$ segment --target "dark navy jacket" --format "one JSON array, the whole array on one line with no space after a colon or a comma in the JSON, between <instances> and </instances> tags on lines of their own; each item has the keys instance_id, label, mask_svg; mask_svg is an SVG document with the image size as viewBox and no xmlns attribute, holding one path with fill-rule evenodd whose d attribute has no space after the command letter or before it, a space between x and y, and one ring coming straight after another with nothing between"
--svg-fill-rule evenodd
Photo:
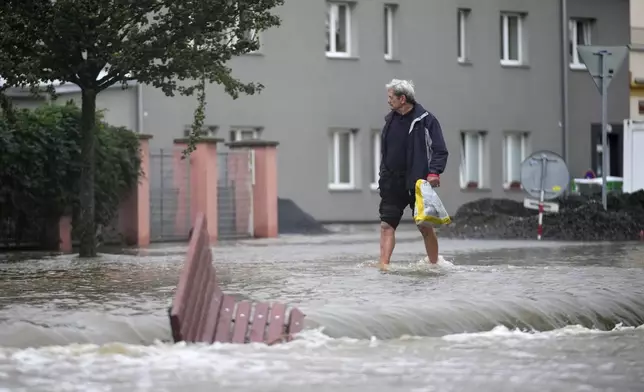
<instances>
[{"instance_id":1,"label":"dark navy jacket","mask_svg":"<svg viewBox=\"0 0 644 392\"><path fill-rule=\"evenodd\" d=\"M413 190L418 179L426 179L429 173L438 174L442 174L446 166L448 157L448 153L439 121L432 114L427 111L418 103L415 103L413 111L413 119L409 132L409 136L407 142L407 169L405 175L406 185L409 190ZM389 129L394 112L392 111L385 118L386 123L381 133L381 156L380 177L386 169L384 165L384 158L386 151L386 135Z\"/></svg>"}]
</instances>

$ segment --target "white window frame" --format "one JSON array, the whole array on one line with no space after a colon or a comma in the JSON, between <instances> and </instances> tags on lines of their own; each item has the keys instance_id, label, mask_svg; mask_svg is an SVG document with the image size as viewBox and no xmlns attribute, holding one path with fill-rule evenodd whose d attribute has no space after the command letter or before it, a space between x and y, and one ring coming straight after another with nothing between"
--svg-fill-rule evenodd
<instances>
[{"instance_id":1,"label":"white window frame","mask_svg":"<svg viewBox=\"0 0 644 392\"><path fill-rule=\"evenodd\" d=\"M375 182L370 183L370 189L374 190L378 189L379 183L379 179L381 160L381 131L377 130L374 130L372 136L373 151L374 157L372 164L373 175Z\"/></svg>"},{"instance_id":2,"label":"white window frame","mask_svg":"<svg viewBox=\"0 0 644 392\"><path fill-rule=\"evenodd\" d=\"M504 134L503 147L503 185L505 189L511 189L512 179L514 174L518 174L519 179L521 167L513 168L510 163L513 161L513 157L514 151L509 148L509 143L510 137L520 137L520 161L523 162L528 155L529 147L529 133L525 132L507 132ZM518 170L518 173L514 173L514 170Z\"/></svg>"},{"instance_id":3,"label":"white window frame","mask_svg":"<svg viewBox=\"0 0 644 392\"><path fill-rule=\"evenodd\" d=\"M236 128L232 128L230 132L233 136L230 141L233 142L246 140L242 138L243 133L247 132L251 132L252 136L251 140L254 140L259 139L259 129L257 128L245 127L234 127Z\"/></svg>"},{"instance_id":4,"label":"white window frame","mask_svg":"<svg viewBox=\"0 0 644 392\"><path fill-rule=\"evenodd\" d=\"M334 129L330 136L331 149L329 159L332 159L332 176L333 180L328 185L328 189L333 190L350 190L355 189L356 181L355 171L356 164L355 160L356 156L355 151L355 145L356 131L353 129ZM349 134L349 182L346 183L340 182L341 173L340 175L340 134Z\"/></svg>"},{"instance_id":5,"label":"white window frame","mask_svg":"<svg viewBox=\"0 0 644 392\"><path fill-rule=\"evenodd\" d=\"M524 54L523 35L524 15L520 13L501 12L502 24L502 38L501 42L502 48L502 57L500 61L501 65L512 66L518 66L523 64ZM509 20L512 16L517 18L517 59L510 59L510 43Z\"/></svg>"},{"instance_id":6,"label":"white window frame","mask_svg":"<svg viewBox=\"0 0 644 392\"><path fill-rule=\"evenodd\" d=\"M586 65L581 60L578 53L577 48L582 45L592 45L592 28L593 20L588 18L570 18L569 23L569 43L572 53L570 53L570 68L575 69L586 70ZM578 31L580 25L583 30L583 34L585 43L577 43Z\"/></svg>"},{"instance_id":7,"label":"white window frame","mask_svg":"<svg viewBox=\"0 0 644 392\"><path fill-rule=\"evenodd\" d=\"M201 136L210 137L215 137L219 127L215 125L204 125L201 130ZM189 137L191 132L192 132L192 126L190 125L185 125L184 127L183 136L185 137Z\"/></svg>"},{"instance_id":8,"label":"white window frame","mask_svg":"<svg viewBox=\"0 0 644 392\"><path fill-rule=\"evenodd\" d=\"M236 34L236 29L239 25L240 21L240 16L236 16L234 27L229 28L222 36L221 43L225 45L234 45L238 42L239 38ZM255 29L249 29L241 33L243 34L249 34L252 39L257 39L259 46L257 50L252 50L246 53L247 54L259 53L261 49L261 36L260 32Z\"/></svg>"},{"instance_id":9,"label":"white window frame","mask_svg":"<svg viewBox=\"0 0 644 392\"><path fill-rule=\"evenodd\" d=\"M459 175L460 173L460 185L462 189L482 189L485 185L485 163L486 139L487 135L486 132L480 131L461 131L460 143L461 157ZM466 148L466 144L463 139L469 137L476 137L478 140L477 150L478 148L478 163L477 174L478 180L476 181L477 187L468 187L470 177L469 172L469 166L467 161Z\"/></svg>"},{"instance_id":10,"label":"white window frame","mask_svg":"<svg viewBox=\"0 0 644 392\"><path fill-rule=\"evenodd\" d=\"M255 29L250 29L244 32L244 34L249 34L249 40L257 40L258 45L258 49L249 51L248 53L258 53L260 52L262 48L261 33Z\"/></svg>"},{"instance_id":11,"label":"white window frame","mask_svg":"<svg viewBox=\"0 0 644 392\"><path fill-rule=\"evenodd\" d=\"M394 56L394 20L396 12L396 5L390 4L384 4L384 12L385 18L384 22L385 36L385 47L384 58L387 60L393 60Z\"/></svg>"},{"instance_id":12,"label":"white window frame","mask_svg":"<svg viewBox=\"0 0 644 392\"><path fill-rule=\"evenodd\" d=\"M325 52L327 57L349 57L351 53L352 32L351 27L352 23L352 10L350 2L327 2L327 16L328 20L327 31L329 43L329 50ZM337 43L335 39L335 34L333 33L336 29L334 14L339 17L340 7L344 5L346 12L346 24L345 28L346 32L346 52L337 52L336 47Z\"/></svg>"},{"instance_id":13,"label":"white window frame","mask_svg":"<svg viewBox=\"0 0 644 392\"><path fill-rule=\"evenodd\" d=\"M467 29L467 21L471 10L467 9L459 8L457 14L457 21L458 37L459 37L457 49L457 61L460 63L466 63L468 60L467 35L466 37Z\"/></svg>"}]
</instances>

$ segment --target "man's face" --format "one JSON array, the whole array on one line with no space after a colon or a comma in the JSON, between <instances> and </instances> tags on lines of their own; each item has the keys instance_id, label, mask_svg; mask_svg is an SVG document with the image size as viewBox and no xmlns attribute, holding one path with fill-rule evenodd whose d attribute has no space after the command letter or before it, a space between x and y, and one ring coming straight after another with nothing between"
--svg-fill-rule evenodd
<instances>
[{"instance_id":1,"label":"man's face","mask_svg":"<svg viewBox=\"0 0 644 392\"><path fill-rule=\"evenodd\" d=\"M405 102L405 96L403 95L399 97L395 95L393 91L390 88L388 91L388 103L392 110L398 110L402 107Z\"/></svg>"}]
</instances>

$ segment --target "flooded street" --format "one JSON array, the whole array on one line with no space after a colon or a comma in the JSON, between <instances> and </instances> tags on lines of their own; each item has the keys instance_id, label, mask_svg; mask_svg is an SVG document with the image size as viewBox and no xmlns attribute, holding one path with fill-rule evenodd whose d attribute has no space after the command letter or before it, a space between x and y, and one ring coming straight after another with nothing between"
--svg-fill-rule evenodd
<instances>
[{"instance_id":1,"label":"flooded street","mask_svg":"<svg viewBox=\"0 0 644 392\"><path fill-rule=\"evenodd\" d=\"M378 254L377 227L315 237L293 236L220 245L212 249L223 290L242 298L286 302L306 312L307 329L291 343L270 347L259 345L172 345L167 312L184 257L185 246L164 246L142 251L138 255L104 254L94 262L81 261L70 255L22 260L14 256L0 255L0 392L9 391L298 391L477 391L642 391L644 378L644 247L640 244L579 244L527 241L487 241L441 240L441 253L448 262L435 269L425 265L420 237L414 230L400 233L390 272L382 273L375 267Z\"/></svg>"}]
</instances>

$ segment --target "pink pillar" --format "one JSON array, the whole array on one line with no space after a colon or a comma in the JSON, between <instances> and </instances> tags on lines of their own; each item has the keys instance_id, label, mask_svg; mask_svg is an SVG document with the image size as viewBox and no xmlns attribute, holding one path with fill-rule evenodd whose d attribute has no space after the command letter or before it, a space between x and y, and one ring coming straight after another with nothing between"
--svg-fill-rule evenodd
<instances>
[{"instance_id":1,"label":"pink pillar","mask_svg":"<svg viewBox=\"0 0 644 392\"><path fill-rule=\"evenodd\" d=\"M197 144L196 149L190 155L190 201L191 221L193 225L199 212L204 213L207 223L207 228L210 238L211 245L217 241L218 231L217 209L218 205L217 185L218 181L217 152L217 142L223 142L223 139L202 137ZM187 145L187 139L175 139L175 145L179 147Z\"/></svg>"},{"instance_id":2,"label":"pink pillar","mask_svg":"<svg viewBox=\"0 0 644 392\"><path fill-rule=\"evenodd\" d=\"M60 240L59 247L59 251L65 253L72 253L72 216L62 216L59 222L59 234Z\"/></svg>"},{"instance_id":3,"label":"pink pillar","mask_svg":"<svg viewBox=\"0 0 644 392\"><path fill-rule=\"evenodd\" d=\"M139 134L139 147L141 163L141 174L138 180L138 184L121 205L119 215L120 230L124 237L127 245L135 245L139 247L147 247L150 243L150 182L149 177L150 169L149 140L153 137L150 135Z\"/></svg>"},{"instance_id":4,"label":"pink pillar","mask_svg":"<svg viewBox=\"0 0 644 392\"><path fill-rule=\"evenodd\" d=\"M255 237L260 238L270 238L278 236L278 203L277 180L277 148L278 142L261 140L245 140L229 143L228 146L232 149L249 149L254 151L254 170L255 184L253 188L253 211L254 233Z\"/></svg>"}]
</instances>

